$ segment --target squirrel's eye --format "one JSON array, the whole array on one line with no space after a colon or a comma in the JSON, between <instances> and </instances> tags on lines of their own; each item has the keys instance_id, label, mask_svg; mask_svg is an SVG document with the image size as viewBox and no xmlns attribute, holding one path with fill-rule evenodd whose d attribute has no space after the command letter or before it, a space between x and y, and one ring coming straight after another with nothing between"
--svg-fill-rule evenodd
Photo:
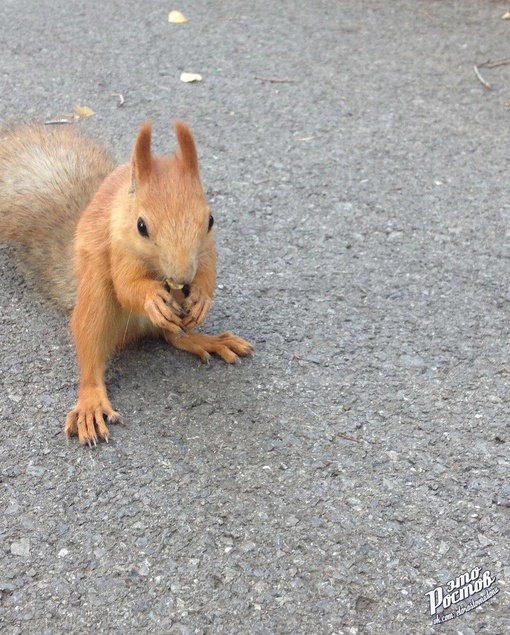
<instances>
[{"instance_id":1,"label":"squirrel's eye","mask_svg":"<svg viewBox=\"0 0 510 635\"><path fill-rule=\"evenodd\" d=\"M137 222L137 229L141 236L148 237L148 230L146 225L143 219L140 217Z\"/></svg>"},{"instance_id":2,"label":"squirrel's eye","mask_svg":"<svg viewBox=\"0 0 510 635\"><path fill-rule=\"evenodd\" d=\"M212 228L214 224L214 218L211 213L209 217L208 227L208 231L210 231Z\"/></svg>"}]
</instances>

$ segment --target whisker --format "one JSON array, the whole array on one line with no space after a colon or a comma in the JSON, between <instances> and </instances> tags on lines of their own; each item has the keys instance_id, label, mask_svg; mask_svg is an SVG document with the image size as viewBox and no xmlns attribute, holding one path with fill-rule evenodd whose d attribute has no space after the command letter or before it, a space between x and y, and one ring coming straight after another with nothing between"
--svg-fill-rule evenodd
<instances>
[{"instance_id":1,"label":"whisker","mask_svg":"<svg viewBox=\"0 0 510 635\"><path fill-rule=\"evenodd\" d=\"M125 341L126 337L130 321L132 313L130 310L128 317L123 337L123 344Z\"/></svg>"}]
</instances>

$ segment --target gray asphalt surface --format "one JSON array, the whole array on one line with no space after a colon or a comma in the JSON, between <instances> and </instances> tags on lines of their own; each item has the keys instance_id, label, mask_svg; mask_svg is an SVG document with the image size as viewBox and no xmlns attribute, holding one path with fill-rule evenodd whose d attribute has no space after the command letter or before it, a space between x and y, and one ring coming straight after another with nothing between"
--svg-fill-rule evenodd
<instances>
[{"instance_id":1,"label":"gray asphalt surface","mask_svg":"<svg viewBox=\"0 0 510 635\"><path fill-rule=\"evenodd\" d=\"M63 438L63 418L76 399L77 369L66 317L52 311L28 288L13 264L13 250L0 246L0 468L0 631L8 635L45 635L103 633L313 635L417 634L500 635L510 633L509 278L510 197L508 192L510 65L479 68L491 91L474 75L473 64L510 57L510 22L500 18L510 4L483 0L405 1L184 2L179 6L146 0L79 3L19 0L0 4L0 121L59 118L79 103L95 109L97 116L74 124L105 140L126 161L140 123L152 118L157 151L173 150L172 118L179 116L191 124L199 147L203 177L218 225L219 288L206 331L233 330L256 344L256 357L232 368L216 359L208 370L197 359L158 342L143 342L118 355L109 366L108 383L113 403L125 416L125 425L113 428L111 442L91 451ZM478 566L491 572L498 595L445 624L433 625L426 594ZM190 22L176 27L166 22L171 8L183 10ZM182 70L203 74L200 85L179 82Z\"/></svg>"}]
</instances>

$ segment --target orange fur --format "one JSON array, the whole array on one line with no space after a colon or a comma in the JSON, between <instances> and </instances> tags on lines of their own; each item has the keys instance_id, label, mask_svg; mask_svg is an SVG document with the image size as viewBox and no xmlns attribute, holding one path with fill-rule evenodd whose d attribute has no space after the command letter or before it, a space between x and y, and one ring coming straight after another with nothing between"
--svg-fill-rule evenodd
<instances>
[{"instance_id":1,"label":"orange fur","mask_svg":"<svg viewBox=\"0 0 510 635\"><path fill-rule=\"evenodd\" d=\"M208 362L210 353L215 353L231 364L254 350L248 342L229 333L209 336L192 331L204 321L211 306L216 282L216 252L213 228L208 227L210 212L200 180L196 147L191 130L184 122L178 121L174 123L179 148L174 156L156 156L151 154L151 123L143 124L135 141L131 163L116 167L104 160L95 160L96 145L69 135L52 137L55 148L48 150L49 134L39 128L24 128L24 144L31 149L31 169L37 171L37 156L50 163L62 144L68 156L82 144L91 165L96 168L83 176L78 170L65 177L58 173L59 162L46 178L51 186L57 178L69 178L68 190L81 186L80 179L87 178L97 187L98 175L105 169L109 173L96 191L85 195L85 209L74 209L72 218L64 218L62 194L52 190L29 219L23 216L23 192L10 191L17 205L9 205L9 187L0 188L0 238L17 240L31 245L39 227L57 214L65 227L61 234L68 253L70 243L73 251L75 281L69 282L68 271L64 276L65 263L55 255L60 264L47 286L59 300L64 287L67 295L61 306L69 305L69 297L75 299L71 322L80 370L80 381L77 404L67 415L65 430L67 435L78 435L80 442L95 445L98 438L107 440L109 433L105 421L116 422L122 420L108 399L104 376L107 361L114 350L145 335L162 336L175 347L192 352ZM0 140L0 181L7 165L15 173L22 171ZM41 270L48 265L42 255L33 261ZM169 289L167 280L174 286L186 285L188 293Z\"/></svg>"}]
</instances>

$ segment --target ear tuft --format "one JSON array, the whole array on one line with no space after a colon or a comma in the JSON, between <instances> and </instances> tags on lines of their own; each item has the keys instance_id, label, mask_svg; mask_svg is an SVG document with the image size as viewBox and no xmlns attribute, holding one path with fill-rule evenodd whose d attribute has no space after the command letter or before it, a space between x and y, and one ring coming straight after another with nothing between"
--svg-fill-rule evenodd
<instances>
[{"instance_id":1,"label":"ear tuft","mask_svg":"<svg viewBox=\"0 0 510 635\"><path fill-rule=\"evenodd\" d=\"M131 191L134 192L139 186L148 182L151 172L151 139L152 125L150 121L146 121L141 127L138 133L134 146L132 157L132 184Z\"/></svg>"},{"instance_id":2,"label":"ear tuft","mask_svg":"<svg viewBox=\"0 0 510 635\"><path fill-rule=\"evenodd\" d=\"M178 143L178 149L176 155L186 171L195 176L199 175L198 157L194 138L190 128L187 124L180 120L174 120L174 127Z\"/></svg>"}]
</instances>

